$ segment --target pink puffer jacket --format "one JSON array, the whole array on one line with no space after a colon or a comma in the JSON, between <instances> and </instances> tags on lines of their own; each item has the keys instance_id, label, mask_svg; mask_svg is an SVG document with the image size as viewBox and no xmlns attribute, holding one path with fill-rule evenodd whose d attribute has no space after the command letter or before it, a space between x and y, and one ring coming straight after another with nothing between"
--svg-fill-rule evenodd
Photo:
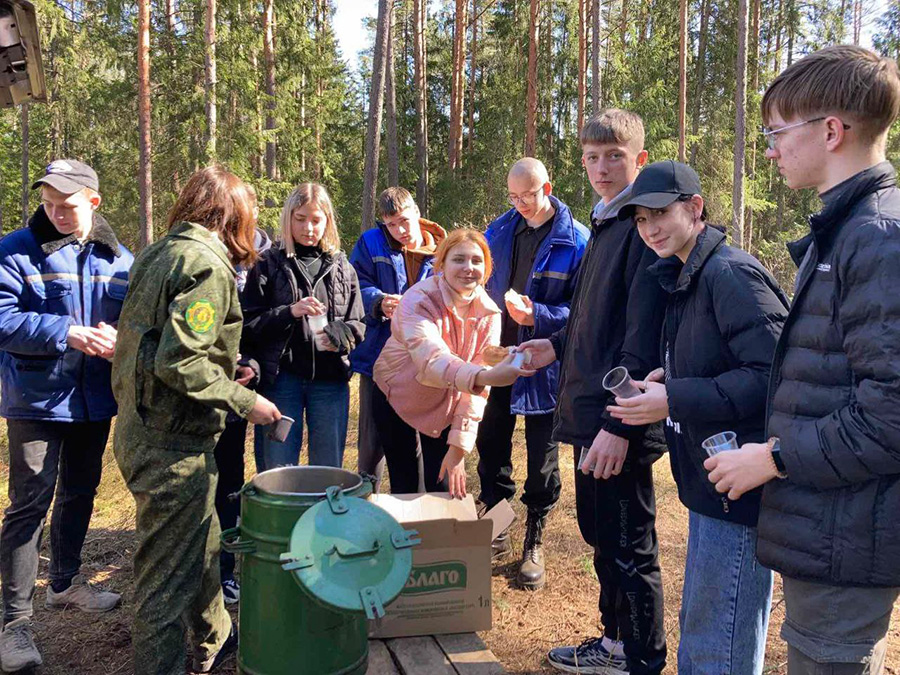
<instances>
[{"instance_id":1,"label":"pink puffer jacket","mask_svg":"<svg viewBox=\"0 0 900 675\"><path fill-rule=\"evenodd\" d=\"M475 377L483 367L482 354L485 347L499 344L501 321L500 311L481 286L477 290L465 319L460 318L453 301L458 296L443 279L441 274L417 283L404 294L391 322L391 335L374 366L373 377L397 413L405 422L425 435L437 438L447 426L451 426L448 443L469 452L474 447L478 424L482 418L490 387L476 388Z\"/></svg>"}]
</instances>

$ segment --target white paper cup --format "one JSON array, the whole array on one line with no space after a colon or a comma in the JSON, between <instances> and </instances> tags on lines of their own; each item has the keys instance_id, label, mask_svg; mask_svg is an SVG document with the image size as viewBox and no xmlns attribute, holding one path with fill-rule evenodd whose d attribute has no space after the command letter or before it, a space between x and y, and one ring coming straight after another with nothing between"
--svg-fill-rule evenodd
<instances>
[{"instance_id":1,"label":"white paper cup","mask_svg":"<svg viewBox=\"0 0 900 675\"><path fill-rule=\"evenodd\" d=\"M321 350L318 339L316 337L319 332L324 330L328 322L327 315L323 314L317 315L307 315L308 324L313 337L316 350Z\"/></svg>"}]
</instances>

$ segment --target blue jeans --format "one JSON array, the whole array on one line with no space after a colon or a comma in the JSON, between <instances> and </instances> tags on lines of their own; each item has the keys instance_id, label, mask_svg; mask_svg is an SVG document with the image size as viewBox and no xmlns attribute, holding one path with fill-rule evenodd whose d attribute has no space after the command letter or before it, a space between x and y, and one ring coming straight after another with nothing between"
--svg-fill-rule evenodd
<instances>
[{"instance_id":1,"label":"blue jeans","mask_svg":"<svg viewBox=\"0 0 900 675\"><path fill-rule=\"evenodd\" d=\"M679 617L681 636L678 651L678 675L720 675L724 673L759 675L763 671L766 637L770 611L773 574L756 561L756 528L704 516L690 510L688 547L681 609Z\"/></svg>"},{"instance_id":2,"label":"blue jeans","mask_svg":"<svg viewBox=\"0 0 900 675\"><path fill-rule=\"evenodd\" d=\"M341 467L347 434L349 410L349 383L340 381L310 381L292 373L282 371L277 377L273 385L260 388L260 393L274 403L284 415L292 417L295 421L285 441L280 443L267 438L268 427L258 425L255 430L254 449L257 473L280 466L298 464L303 441L304 413L309 430L309 465Z\"/></svg>"}]
</instances>

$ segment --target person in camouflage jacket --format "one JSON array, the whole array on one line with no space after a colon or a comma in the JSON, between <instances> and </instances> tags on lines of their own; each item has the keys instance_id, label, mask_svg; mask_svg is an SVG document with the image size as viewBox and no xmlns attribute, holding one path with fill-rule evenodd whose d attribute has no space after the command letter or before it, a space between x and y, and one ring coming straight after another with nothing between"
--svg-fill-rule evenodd
<instances>
[{"instance_id":1,"label":"person in camouflage jacket","mask_svg":"<svg viewBox=\"0 0 900 675\"><path fill-rule=\"evenodd\" d=\"M233 267L255 260L253 202L245 184L219 167L210 167L193 174L169 215L169 235L139 254L119 322L119 345L113 365L112 385L120 409L114 439L115 457L136 503L136 547L134 561L134 672L138 675L184 674L184 627L190 628L194 642L194 672L210 672L236 645L236 637L224 604L217 563L220 529L214 508L217 474L213 451L228 411L263 425L281 418L273 403L233 381L243 321Z\"/></svg>"}]
</instances>

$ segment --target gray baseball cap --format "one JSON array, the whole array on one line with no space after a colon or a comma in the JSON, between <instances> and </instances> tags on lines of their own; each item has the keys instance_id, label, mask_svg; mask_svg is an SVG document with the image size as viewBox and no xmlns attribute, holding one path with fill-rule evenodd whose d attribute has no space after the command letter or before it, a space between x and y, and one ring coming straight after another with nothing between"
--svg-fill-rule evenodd
<instances>
[{"instance_id":1,"label":"gray baseball cap","mask_svg":"<svg viewBox=\"0 0 900 675\"><path fill-rule=\"evenodd\" d=\"M47 165L44 175L32 184L32 189L36 189L42 185L47 185L64 194L73 194L85 188L89 188L95 191L99 191L99 182L97 174L89 165L74 159L58 159Z\"/></svg>"}]
</instances>

